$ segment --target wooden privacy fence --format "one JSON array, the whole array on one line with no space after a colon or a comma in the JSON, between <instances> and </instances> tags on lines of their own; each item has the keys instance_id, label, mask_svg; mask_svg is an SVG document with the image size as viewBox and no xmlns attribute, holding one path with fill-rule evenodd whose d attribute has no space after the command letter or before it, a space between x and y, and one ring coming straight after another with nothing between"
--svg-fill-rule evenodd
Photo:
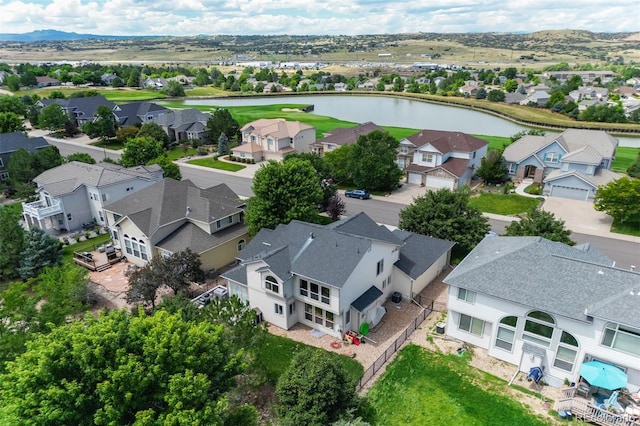
<instances>
[{"instance_id":1,"label":"wooden privacy fence","mask_svg":"<svg viewBox=\"0 0 640 426\"><path fill-rule=\"evenodd\" d=\"M372 378L391 358L395 352L397 352L411 335L433 311L434 303L435 302L431 301L430 302L407 327L387 348L376 360L370 367L366 369L358 384L358 388L362 389Z\"/></svg>"}]
</instances>

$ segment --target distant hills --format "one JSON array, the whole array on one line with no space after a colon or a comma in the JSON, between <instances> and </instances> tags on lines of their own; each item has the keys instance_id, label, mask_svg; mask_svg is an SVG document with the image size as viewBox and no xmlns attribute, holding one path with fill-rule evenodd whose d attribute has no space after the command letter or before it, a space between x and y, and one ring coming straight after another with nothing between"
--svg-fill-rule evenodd
<instances>
[{"instance_id":1,"label":"distant hills","mask_svg":"<svg viewBox=\"0 0 640 426\"><path fill-rule=\"evenodd\" d=\"M118 39L137 38L148 37L146 36L121 36L107 35L81 34L73 32L67 32L49 29L47 30L39 30L21 34L9 33L0 33L0 41L30 42L43 41L68 41L94 39Z\"/></svg>"}]
</instances>

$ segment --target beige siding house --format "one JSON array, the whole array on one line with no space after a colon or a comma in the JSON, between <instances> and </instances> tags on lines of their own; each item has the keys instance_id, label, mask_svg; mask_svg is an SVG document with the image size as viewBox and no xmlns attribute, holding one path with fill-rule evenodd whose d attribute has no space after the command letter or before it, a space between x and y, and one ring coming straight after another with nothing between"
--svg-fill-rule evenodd
<instances>
[{"instance_id":1,"label":"beige siding house","mask_svg":"<svg viewBox=\"0 0 640 426\"><path fill-rule=\"evenodd\" d=\"M310 145L316 142L316 131L315 127L299 122L280 119L260 119L247 124L240 129L242 136L242 144L232 149L232 156L255 161L273 160L282 161L286 155L296 152L302 153L310 151Z\"/></svg>"}]
</instances>

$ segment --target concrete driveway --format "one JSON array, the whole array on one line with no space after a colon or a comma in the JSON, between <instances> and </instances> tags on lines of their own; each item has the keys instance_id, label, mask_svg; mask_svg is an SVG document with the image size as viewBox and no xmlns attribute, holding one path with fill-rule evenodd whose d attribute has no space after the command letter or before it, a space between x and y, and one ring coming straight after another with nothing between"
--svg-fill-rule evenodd
<instances>
[{"instance_id":1,"label":"concrete driveway","mask_svg":"<svg viewBox=\"0 0 640 426\"><path fill-rule=\"evenodd\" d=\"M575 232L593 235L608 236L613 220L610 216L603 212L596 211L592 202L574 200L557 197L546 197L541 209L554 213L556 219L564 220L567 228Z\"/></svg>"}]
</instances>

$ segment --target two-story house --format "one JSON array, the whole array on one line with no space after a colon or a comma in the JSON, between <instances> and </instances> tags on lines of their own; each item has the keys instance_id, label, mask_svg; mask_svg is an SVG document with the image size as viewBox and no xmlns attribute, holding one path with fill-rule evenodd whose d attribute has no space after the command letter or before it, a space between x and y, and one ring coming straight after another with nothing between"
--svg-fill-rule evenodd
<instances>
[{"instance_id":1,"label":"two-story house","mask_svg":"<svg viewBox=\"0 0 640 426\"><path fill-rule=\"evenodd\" d=\"M519 180L530 178L535 182L544 184L544 194L547 195L586 201L593 200L598 187L620 178L620 175L609 170L615 156L618 140L603 131L575 129L568 129L562 133L543 136L526 135L508 146L503 154L509 174Z\"/></svg>"},{"instance_id":2,"label":"two-story house","mask_svg":"<svg viewBox=\"0 0 640 426\"><path fill-rule=\"evenodd\" d=\"M86 222L104 226L107 224L104 209L106 204L123 197L163 179L163 170L157 165L132 167L128 168L108 163L100 163L94 165L73 161L40 173L33 181L37 186L36 193L38 200L34 202L23 203L23 217L28 227L36 226L49 232L80 230Z\"/></svg>"},{"instance_id":3,"label":"two-story house","mask_svg":"<svg viewBox=\"0 0 640 426\"><path fill-rule=\"evenodd\" d=\"M283 119L259 119L243 126L240 130L242 137L242 142L239 146L232 148L232 155L235 157L251 159L257 162L265 160L275 160L282 161L287 154L297 152L302 153L310 151L310 145L316 142L316 131L315 127L296 121L287 121Z\"/></svg>"},{"instance_id":4,"label":"two-story house","mask_svg":"<svg viewBox=\"0 0 640 426\"><path fill-rule=\"evenodd\" d=\"M143 124L150 122L158 122L158 117L171 111L168 108L148 101L137 101L129 103L117 105L114 110L114 113L117 118L117 122L119 127L133 126Z\"/></svg>"},{"instance_id":5,"label":"two-story house","mask_svg":"<svg viewBox=\"0 0 640 426\"><path fill-rule=\"evenodd\" d=\"M113 111L116 107L115 103L106 99L103 95L96 95L98 96L82 97L77 97L65 99L43 99L36 102L36 105L43 108L55 103L59 104L69 117L69 119L75 122L80 129L86 122L91 122L97 119L97 111L99 106L105 105Z\"/></svg>"},{"instance_id":6,"label":"two-story house","mask_svg":"<svg viewBox=\"0 0 640 426\"><path fill-rule=\"evenodd\" d=\"M259 312L263 319L280 328L289 329L299 322L337 337L347 330L358 330L366 322L371 328L379 322L385 311L382 305L395 291L409 299L422 290L448 266L452 247L455 243L399 230L393 231L372 221L365 213L359 214L325 226L297 221L271 229L262 229L238 256L241 265L221 275L227 279L229 294L237 296Z\"/></svg>"},{"instance_id":7,"label":"two-story house","mask_svg":"<svg viewBox=\"0 0 640 426\"><path fill-rule=\"evenodd\" d=\"M173 110L169 109L154 116L153 121L162 127L169 137L170 142L176 142L198 140L202 143L206 143L209 132L207 125L208 120L211 118L211 114L207 112L202 112L196 109L189 108L187 109L177 109Z\"/></svg>"},{"instance_id":8,"label":"two-story house","mask_svg":"<svg viewBox=\"0 0 640 426\"><path fill-rule=\"evenodd\" d=\"M234 261L239 251L243 249L248 239L244 216L245 202L224 183L208 188L199 188L189 180L179 181L169 178L165 179L119 200L105 206L108 225L115 244L122 248L122 252L130 262L142 267L155 256L167 256L189 248L200 255L202 270L218 270Z\"/></svg>"},{"instance_id":9,"label":"two-story house","mask_svg":"<svg viewBox=\"0 0 640 426\"><path fill-rule=\"evenodd\" d=\"M17 132L5 133L0 133L0 182L9 179L9 173L7 169L12 154L22 148L31 153L35 153L39 150L50 146L45 139L41 137L31 138L27 136L24 132L16 131Z\"/></svg>"},{"instance_id":10,"label":"two-story house","mask_svg":"<svg viewBox=\"0 0 640 426\"><path fill-rule=\"evenodd\" d=\"M566 380L578 383L582 362L597 360L620 367L628 376L628 389L634 393L640 386L640 318L637 314L640 300L640 274L634 271L615 268L614 262L588 244L573 247L539 237L511 237L489 236L483 239L444 280L448 285L446 336L486 349L489 355L514 365L519 371L526 372L533 367L543 367L545 383L558 387Z\"/></svg>"},{"instance_id":11,"label":"two-story house","mask_svg":"<svg viewBox=\"0 0 640 426\"><path fill-rule=\"evenodd\" d=\"M337 128L325 133L323 138L319 139L314 143L310 145L310 151L322 156L327 152L332 151L345 145L356 143L359 137L366 135L374 131L384 131L384 129L371 122L366 122L350 128Z\"/></svg>"},{"instance_id":12,"label":"two-story house","mask_svg":"<svg viewBox=\"0 0 640 426\"><path fill-rule=\"evenodd\" d=\"M431 188L440 188L457 189L469 183L487 152L488 142L470 135L460 132L432 130L423 130L401 140L398 149L398 165L406 171L408 183L419 184Z\"/></svg>"}]
</instances>

